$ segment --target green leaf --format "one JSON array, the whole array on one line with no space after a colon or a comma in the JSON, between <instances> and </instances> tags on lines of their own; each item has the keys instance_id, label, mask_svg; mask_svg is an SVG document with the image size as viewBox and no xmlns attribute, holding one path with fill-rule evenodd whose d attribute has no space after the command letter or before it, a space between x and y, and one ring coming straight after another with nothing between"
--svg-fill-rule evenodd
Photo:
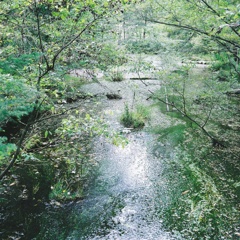
<instances>
[{"instance_id":1,"label":"green leaf","mask_svg":"<svg viewBox=\"0 0 240 240\"><path fill-rule=\"evenodd\" d=\"M48 131L45 131L44 137L47 138L49 133Z\"/></svg>"}]
</instances>

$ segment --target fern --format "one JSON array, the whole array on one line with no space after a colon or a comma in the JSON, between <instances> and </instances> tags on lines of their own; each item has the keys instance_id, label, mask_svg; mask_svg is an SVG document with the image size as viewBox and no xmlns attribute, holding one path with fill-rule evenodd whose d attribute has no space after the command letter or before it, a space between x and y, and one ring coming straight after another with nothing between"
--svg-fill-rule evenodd
<instances>
[{"instance_id":1,"label":"fern","mask_svg":"<svg viewBox=\"0 0 240 240\"><path fill-rule=\"evenodd\" d=\"M34 53L30 54L24 54L18 57L14 56L10 56L2 61L0 61L0 72L4 74L19 75L19 71L20 72L26 68L31 67L32 64L37 61L40 55L39 53Z\"/></svg>"},{"instance_id":2,"label":"fern","mask_svg":"<svg viewBox=\"0 0 240 240\"><path fill-rule=\"evenodd\" d=\"M12 76L8 74L0 74L0 125L2 125L7 119L11 118L15 118L19 119L23 116L29 114L33 109L33 105L37 95L37 92L33 88L26 84L26 80L18 78Z\"/></svg>"}]
</instances>

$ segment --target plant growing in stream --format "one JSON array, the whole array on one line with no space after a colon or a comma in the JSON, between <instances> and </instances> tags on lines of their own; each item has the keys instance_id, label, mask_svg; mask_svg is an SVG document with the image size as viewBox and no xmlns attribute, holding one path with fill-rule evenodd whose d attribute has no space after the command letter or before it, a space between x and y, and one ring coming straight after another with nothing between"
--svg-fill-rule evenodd
<instances>
[{"instance_id":1,"label":"plant growing in stream","mask_svg":"<svg viewBox=\"0 0 240 240\"><path fill-rule=\"evenodd\" d=\"M111 81L116 82L120 82L124 80L124 78L122 72L121 72L117 69L118 70L113 70L111 73L111 77L110 75Z\"/></svg>"},{"instance_id":2,"label":"plant growing in stream","mask_svg":"<svg viewBox=\"0 0 240 240\"><path fill-rule=\"evenodd\" d=\"M144 107L140 105L136 107L136 111L134 112L129 110L129 108L127 104L125 104L125 108L120 120L123 125L128 128L140 128L144 127L145 123L149 116L149 111Z\"/></svg>"},{"instance_id":3,"label":"plant growing in stream","mask_svg":"<svg viewBox=\"0 0 240 240\"><path fill-rule=\"evenodd\" d=\"M171 200L166 204L161 212L161 217L165 217L167 227L174 231L180 232L184 239L218 239L221 237L225 239L237 239L239 229L238 226L238 217L236 201L236 197L231 191L232 196L229 195L232 187L230 183L225 182L225 188L227 192L220 187L220 179L224 174L220 176L213 174L214 170L208 166L210 161L214 161L211 157L205 160L201 159L196 159L196 152L194 158L181 148L179 148L174 151L169 162L164 171L164 175L168 177L169 182L167 187Z\"/></svg>"}]
</instances>

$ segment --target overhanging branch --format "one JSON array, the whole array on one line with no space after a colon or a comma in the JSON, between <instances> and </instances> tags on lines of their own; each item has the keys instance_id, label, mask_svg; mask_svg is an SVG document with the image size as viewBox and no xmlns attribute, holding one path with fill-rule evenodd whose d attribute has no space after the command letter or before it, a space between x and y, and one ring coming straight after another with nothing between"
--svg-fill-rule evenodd
<instances>
[{"instance_id":1,"label":"overhanging branch","mask_svg":"<svg viewBox=\"0 0 240 240\"><path fill-rule=\"evenodd\" d=\"M164 25L169 26L180 28L196 32L207 36L213 39L216 39L232 45L233 46L237 48L240 48L240 46L239 44L235 42L224 38L216 35L213 35L212 32L207 32L205 31L192 26L180 24L171 23L157 20L149 18L146 18L146 20L150 22Z\"/></svg>"},{"instance_id":2,"label":"overhanging branch","mask_svg":"<svg viewBox=\"0 0 240 240\"><path fill-rule=\"evenodd\" d=\"M184 111L177 107L173 102L171 103L169 103L162 99L157 97L156 99L162 103L170 105L170 106L175 108L176 110L190 121L200 128L204 134L211 140L213 147L225 147L221 142L214 137L205 129L205 125L202 125L195 120ZM147 90L153 95L154 94L151 90Z\"/></svg>"}]
</instances>

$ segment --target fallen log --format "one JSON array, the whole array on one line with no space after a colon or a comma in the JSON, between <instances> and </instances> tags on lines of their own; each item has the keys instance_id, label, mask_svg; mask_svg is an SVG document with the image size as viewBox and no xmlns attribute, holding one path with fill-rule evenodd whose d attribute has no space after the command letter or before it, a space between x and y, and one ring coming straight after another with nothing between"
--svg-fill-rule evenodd
<instances>
[{"instance_id":1,"label":"fallen log","mask_svg":"<svg viewBox=\"0 0 240 240\"><path fill-rule=\"evenodd\" d=\"M159 80L157 78L147 77L139 77L141 78L137 77L131 77L130 80Z\"/></svg>"}]
</instances>

